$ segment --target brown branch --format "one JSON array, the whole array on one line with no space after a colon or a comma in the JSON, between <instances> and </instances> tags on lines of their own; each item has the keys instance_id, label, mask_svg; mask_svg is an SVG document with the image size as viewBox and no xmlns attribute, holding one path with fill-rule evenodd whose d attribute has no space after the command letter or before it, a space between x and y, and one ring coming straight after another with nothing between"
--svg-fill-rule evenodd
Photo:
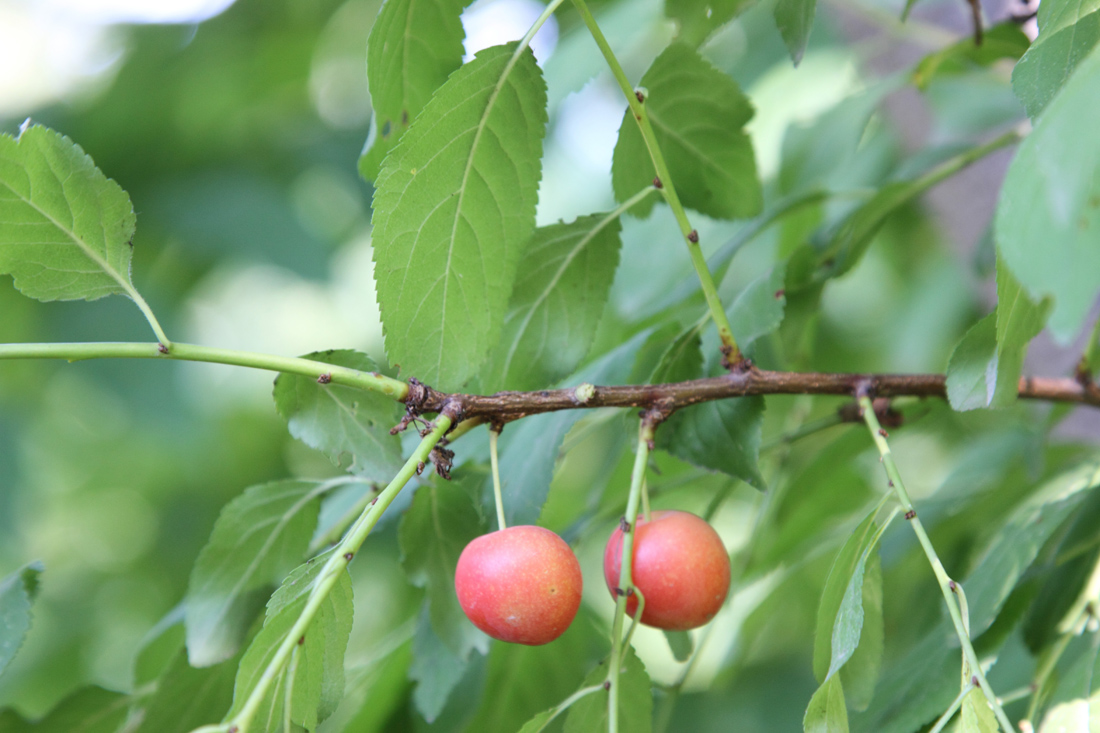
<instances>
[{"instance_id":1,"label":"brown branch","mask_svg":"<svg viewBox=\"0 0 1100 733\"><path fill-rule=\"evenodd\" d=\"M610 407L656 409L668 414L680 408L708 401L752 395L801 394L831 395L852 397L859 391L878 398L911 397L946 399L946 382L943 374L865 374L785 372L762 370L751 367L741 371L714 377L675 383L619 386L597 386L583 385L577 388L522 392L508 391L486 396L441 392L420 384L415 402L410 408L416 412L437 412L447 405L460 405L462 419L486 419L499 423L510 422L529 415L571 409ZM1077 403L1100 408L1100 396L1072 378L1025 377L1019 381L1019 397L1024 399Z\"/></svg>"}]
</instances>

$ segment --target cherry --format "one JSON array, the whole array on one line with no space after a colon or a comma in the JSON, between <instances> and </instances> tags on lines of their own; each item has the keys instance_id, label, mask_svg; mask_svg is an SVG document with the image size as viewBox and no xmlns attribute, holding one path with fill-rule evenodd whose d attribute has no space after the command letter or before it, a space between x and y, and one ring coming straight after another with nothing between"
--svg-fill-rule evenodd
<instances>
[{"instance_id":1,"label":"cherry","mask_svg":"<svg viewBox=\"0 0 1100 733\"><path fill-rule=\"evenodd\" d=\"M581 601L582 579L579 562L568 544L552 531L537 526L514 526L478 537L469 543L460 555L455 574L455 587L459 602L466 616L481 630L498 640L529 645L541 645L554 640L566 630L576 615Z\"/></svg>"},{"instance_id":2,"label":"cherry","mask_svg":"<svg viewBox=\"0 0 1100 733\"><path fill-rule=\"evenodd\" d=\"M632 571L634 585L644 597L645 601L641 622L647 625L668 630L687 630L703 625L715 616L725 601L730 586L730 565L727 552L717 533L704 519L687 512L671 510L653 512L648 522L639 516L635 528ZM620 580L623 535L621 527L613 532L606 546L604 558L604 573L607 586L615 597ZM639 599L632 595L627 601L627 614L634 615Z\"/></svg>"}]
</instances>

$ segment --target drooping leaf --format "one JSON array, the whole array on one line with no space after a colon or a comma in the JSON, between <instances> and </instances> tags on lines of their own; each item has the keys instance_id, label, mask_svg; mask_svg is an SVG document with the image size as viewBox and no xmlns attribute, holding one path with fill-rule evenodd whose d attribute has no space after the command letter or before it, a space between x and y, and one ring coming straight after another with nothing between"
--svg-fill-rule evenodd
<instances>
[{"instance_id":1,"label":"drooping leaf","mask_svg":"<svg viewBox=\"0 0 1100 733\"><path fill-rule=\"evenodd\" d=\"M665 0L665 16L678 22L677 39L693 47L701 45L712 33L751 5L751 0Z\"/></svg>"},{"instance_id":2,"label":"drooping leaf","mask_svg":"<svg viewBox=\"0 0 1100 733\"><path fill-rule=\"evenodd\" d=\"M374 203L374 242L375 274L388 358L406 373L443 390L459 387L476 372L498 337L521 254L533 230L546 117L545 86L530 49L518 54L514 43L486 49L452 75L435 94L387 159L378 180Z\"/></svg>"},{"instance_id":3,"label":"drooping leaf","mask_svg":"<svg viewBox=\"0 0 1100 733\"><path fill-rule=\"evenodd\" d=\"M573 372L589 350L606 303L619 258L621 223L609 213L580 217L569 224L561 223L537 229L529 243L504 322L501 340L493 351L488 370L482 381L489 391L537 389L556 382Z\"/></svg>"},{"instance_id":4,"label":"drooping leaf","mask_svg":"<svg viewBox=\"0 0 1100 733\"><path fill-rule=\"evenodd\" d=\"M635 733L649 733L652 729L652 715L653 697L650 687L650 680L644 666L631 648L627 650L625 662L619 676L619 712L618 721L620 730ZM580 699L569 710L565 723L565 733L602 733L608 729L608 691L598 691ZM586 677L582 686L600 685L607 677L607 659Z\"/></svg>"},{"instance_id":5,"label":"drooping leaf","mask_svg":"<svg viewBox=\"0 0 1100 733\"><path fill-rule=\"evenodd\" d=\"M763 398L754 396L706 402L683 409L674 414L657 433L657 444L683 460L701 467L723 472L740 479L762 491L766 485L757 465L765 404Z\"/></svg>"},{"instance_id":6,"label":"drooping leaf","mask_svg":"<svg viewBox=\"0 0 1100 733\"><path fill-rule=\"evenodd\" d=\"M311 377L282 373L276 378L273 395L278 411L287 421L291 435L328 456L335 464L343 466L352 473L373 481L388 482L404 464L400 440L389 433L403 412L399 403L377 392L333 384L321 384ZM309 354L305 358L368 372L378 372L378 367L367 355L351 350L331 350Z\"/></svg>"},{"instance_id":7,"label":"drooping leaf","mask_svg":"<svg viewBox=\"0 0 1100 733\"><path fill-rule=\"evenodd\" d=\"M695 50L681 43L672 43L653 63L639 84L647 90L645 106L657 140L683 205L717 218L745 218L760 213L763 201L751 142L742 129L753 115L752 106L734 81L701 57ZM632 112L628 109L624 115L613 157L612 180L616 199L625 201L653 182L656 172ZM635 213L644 217L652 210L654 196L636 204Z\"/></svg>"},{"instance_id":8,"label":"drooping leaf","mask_svg":"<svg viewBox=\"0 0 1100 733\"><path fill-rule=\"evenodd\" d=\"M92 300L116 293L138 298L130 279L131 243L137 222L129 196L112 180L107 179L81 147L53 130L36 125L23 130L17 139L0 133L0 273L12 274L17 288L30 297L45 301L82 299Z\"/></svg>"},{"instance_id":9,"label":"drooping leaf","mask_svg":"<svg viewBox=\"0 0 1100 733\"><path fill-rule=\"evenodd\" d=\"M942 76L967 72L975 68L986 67L1002 59L1017 60L1027 52L1030 42L1017 23L1009 21L1000 23L987 30L983 35L983 41L980 46L975 45L972 37L966 37L951 45L927 55L914 69L911 77L913 82L918 88L925 89L935 79Z\"/></svg>"},{"instance_id":10,"label":"drooping leaf","mask_svg":"<svg viewBox=\"0 0 1100 733\"><path fill-rule=\"evenodd\" d=\"M293 723L311 730L335 710L344 694L344 656L350 634L353 612L351 582L346 570L341 572L322 602L308 630L296 646L293 680L288 670L280 674L264 696L255 723L256 730L271 730L285 722L283 717L288 683L292 683L290 719ZM295 568L269 600L263 627L250 644L239 665L235 681L233 704L224 720L229 720L240 711L262 676L267 666L306 606L310 593L331 553L325 553Z\"/></svg>"},{"instance_id":11,"label":"drooping leaf","mask_svg":"<svg viewBox=\"0 0 1100 733\"><path fill-rule=\"evenodd\" d=\"M537 520L545 502L563 438L583 415L581 410L565 410L558 412L532 416L504 429L500 441L500 471L506 520L508 524L532 524ZM606 385L623 383L629 374L634 357L650 332L644 331L585 367L565 381L564 385L575 387L581 384ZM487 506L492 506L492 483L487 481L483 492Z\"/></svg>"},{"instance_id":12,"label":"drooping leaf","mask_svg":"<svg viewBox=\"0 0 1100 733\"><path fill-rule=\"evenodd\" d=\"M0 676L19 650L30 628L32 619L31 608L38 589L38 576L44 571L41 563L35 562L21 568L0 581Z\"/></svg>"},{"instance_id":13,"label":"drooping leaf","mask_svg":"<svg viewBox=\"0 0 1100 733\"><path fill-rule=\"evenodd\" d=\"M877 552L872 551L865 566L862 588L862 603L863 621L858 646L839 672L843 683L847 705L856 710L865 710L872 700L882 667L884 646L884 626L882 572L881 561Z\"/></svg>"},{"instance_id":14,"label":"drooping leaf","mask_svg":"<svg viewBox=\"0 0 1100 733\"><path fill-rule=\"evenodd\" d=\"M996 334L997 314L992 313L970 328L956 346L949 361L946 376L946 383L948 398L953 408L962 411L1004 405L1003 401L996 405L998 367Z\"/></svg>"},{"instance_id":15,"label":"drooping leaf","mask_svg":"<svg viewBox=\"0 0 1100 733\"><path fill-rule=\"evenodd\" d=\"M689 632L683 631L665 631L664 634L674 658L679 662L685 662L689 660L694 650L694 641L692 636Z\"/></svg>"},{"instance_id":16,"label":"drooping leaf","mask_svg":"<svg viewBox=\"0 0 1100 733\"><path fill-rule=\"evenodd\" d=\"M397 143L432 95L462 63L464 31L460 18L466 0L387 0L382 6L371 30L367 45L367 75L373 109L370 133L359 162L359 171L363 178L373 181L377 178L384 158Z\"/></svg>"},{"instance_id":17,"label":"drooping leaf","mask_svg":"<svg viewBox=\"0 0 1100 733\"><path fill-rule=\"evenodd\" d=\"M838 676L831 676L814 694L807 708L803 723L803 729L805 733L848 733L848 719L842 682Z\"/></svg>"},{"instance_id":18,"label":"drooping leaf","mask_svg":"<svg viewBox=\"0 0 1100 733\"><path fill-rule=\"evenodd\" d=\"M802 59L813 26L816 4L816 0L778 0L773 11L776 25L789 51L792 61L796 67Z\"/></svg>"},{"instance_id":19,"label":"drooping leaf","mask_svg":"<svg viewBox=\"0 0 1100 733\"><path fill-rule=\"evenodd\" d=\"M186 654L177 653L175 660L158 683L157 691L144 705L142 721L136 733L186 733L221 718L232 704L234 680L237 668L237 660L231 659L209 668L197 669L189 666Z\"/></svg>"},{"instance_id":20,"label":"drooping leaf","mask_svg":"<svg viewBox=\"0 0 1100 733\"><path fill-rule=\"evenodd\" d=\"M407 703L407 691L410 687L408 676L412 655L412 642L406 642L384 658L348 669L345 696L339 707L320 729L322 733L345 731L349 733L381 733L397 708Z\"/></svg>"},{"instance_id":21,"label":"drooping leaf","mask_svg":"<svg viewBox=\"0 0 1100 733\"><path fill-rule=\"evenodd\" d=\"M1055 339L1068 344L1077 334L1100 289L1100 143L1090 122L1100 117L1100 50L1093 50L1048 106L1020 147L1003 183L995 221L995 234L999 253L1032 300L1039 302L1049 296L1054 302L1048 325Z\"/></svg>"},{"instance_id":22,"label":"drooping leaf","mask_svg":"<svg viewBox=\"0 0 1100 733\"><path fill-rule=\"evenodd\" d=\"M185 603L187 646L191 665L205 667L227 659L237 651L266 595L265 590L276 583L300 563L305 554L316 523L322 489L316 482L285 480L251 487L223 508L209 540L193 567Z\"/></svg>"},{"instance_id":23,"label":"drooping leaf","mask_svg":"<svg viewBox=\"0 0 1100 733\"><path fill-rule=\"evenodd\" d=\"M409 677L417 683L412 697L417 710L429 723L434 722L444 709L453 691L466 674L471 663L477 655L460 655L452 650L434 631L426 607L419 617L412 645L412 660L409 670Z\"/></svg>"},{"instance_id":24,"label":"drooping leaf","mask_svg":"<svg viewBox=\"0 0 1100 733\"><path fill-rule=\"evenodd\" d=\"M399 534L404 570L413 584L426 589L430 620L433 631L452 652L465 661L474 647L486 651L486 638L464 615L458 603L454 588L454 573L460 555L468 543L486 530L469 493L453 483L435 478L417 489L412 504L402 518Z\"/></svg>"},{"instance_id":25,"label":"drooping leaf","mask_svg":"<svg viewBox=\"0 0 1100 733\"><path fill-rule=\"evenodd\" d=\"M1039 117L1049 103L1063 87L1083 59L1089 55L1100 40L1100 3L1096 0L1052 0L1039 7L1037 18L1039 29L1038 36L1013 70L1012 81L1014 91L1033 120Z\"/></svg>"}]
</instances>

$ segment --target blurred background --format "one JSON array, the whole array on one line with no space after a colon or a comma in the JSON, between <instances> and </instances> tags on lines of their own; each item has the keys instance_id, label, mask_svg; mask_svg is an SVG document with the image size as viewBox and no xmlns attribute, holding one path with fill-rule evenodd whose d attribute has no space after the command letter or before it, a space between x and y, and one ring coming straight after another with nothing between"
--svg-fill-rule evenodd
<instances>
[{"instance_id":1,"label":"blurred background","mask_svg":"<svg viewBox=\"0 0 1100 733\"><path fill-rule=\"evenodd\" d=\"M365 76L366 38L381 0L0 0L0 132L14 135L27 116L72 138L131 195L138 217L133 278L174 340L293 356L323 348L356 348L383 358L370 251L370 185L356 174L356 161L369 131L371 107ZM37 715L83 683L128 690L132 658L146 632L181 600L191 566L222 506L249 485L283 476L330 476L336 468L289 437L270 400L271 374L211 365L115 361L78 363L0 362L0 576L35 558L47 567L28 642L0 683L0 702ZM755 5L709 40L703 54L742 85L758 110L750 128L769 203L779 195L785 138L857 94L882 96L855 163L829 181L854 191L921 164L910 157L954 150L1024 117L1009 84L1010 63L941 76L921 92L899 82L923 56L970 34L969 9L962 0L923 0L905 26L894 0L821 0L808 52L795 70L775 29L768 1ZM1010 150L990 156L894 218L857 270L828 288L812 367L823 370L942 371L957 339L995 300L988 226ZM561 11L536 38L535 51L547 79L551 109L538 214L540 224L613 207L609 162L625 104L574 12ZM4 276L0 281L0 342L150 340L146 322L126 299L43 304L22 297ZM691 276L672 218L660 207L647 221L625 218L623 259L605 319L641 323L653 299ZM965 444L965 420L988 427L988 417L933 416L901 438L897 453L919 469L913 493L928 495L957 474L967 450L991 450L1009 466L1028 440L1031 414L1011 412L988 445ZM407 626L420 598L400 571L392 523L366 546L372 562L355 563L357 591L387 600L358 622L356 639ZM592 5L631 77L637 80L674 32L659 0L602 0ZM596 430L570 454L554 487L543 523L568 528L576 519L569 499L596 481L623 481L614 435ZM543 7L533 0L484 0L465 14L467 53L520 36ZM789 679L791 699L807 700L814 684L805 661L806 608L790 608L788 662L769 659L760 680ZM739 598L721 630L727 642L700 663L698 685L706 686L733 644L734 628L773 587L765 584ZM776 230L742 252L724 288L738 288L768 267L782 232ZM718 517L731 546L743 537L752 491L740 486ZM1080 349L1044 343L1026 367L1032 373L1063 374ZM672 681L679 671L653 639L641 641L655 680ZM715 249L743 225L697 218L703 242ZM860 446L842 447L854 463L849 480L862 488L875 467ZM678 506L705 506L714 484L692 473L698 492L681 495ZM1025 11L997 0L983 5L989 23ZM1094 422L1073 416L1063 429L1067 436L1092 434ZM581 542L586 577L599 577L594 552ZM668 458L668 482L689 472ZM768 414L784 415L792 403L777 401ZM608 605L597 587L591 605Z\"/></svg>"}]
</instances>

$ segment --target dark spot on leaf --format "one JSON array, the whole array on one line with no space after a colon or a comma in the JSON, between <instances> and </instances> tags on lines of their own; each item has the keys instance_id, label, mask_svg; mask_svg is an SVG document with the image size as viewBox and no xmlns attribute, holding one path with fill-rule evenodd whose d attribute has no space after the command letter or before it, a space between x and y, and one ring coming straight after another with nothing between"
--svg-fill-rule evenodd
<instances>
[{"instance_id":1,"label":"dark spot on leaf","mask_svg":"<svg viewBox=\"0 0 1100 733\"><path fill-rule=\"evenodd\" d=\"M402 113L401 122L403 126L408 126L409 122L409 115L407 110L403 110Z\"/></svg>"},{"instance_id":2,"label":"dark spot on leaf","mask_svg":"<svg viewBox=\"0 0 1100 733\"><path fill-rule=\"evenodd\" d=\"M385 139L390 135L392 126L391 121L387 119L384 123L381 129L381 136Z\"/></svg>"}]
</instances>

